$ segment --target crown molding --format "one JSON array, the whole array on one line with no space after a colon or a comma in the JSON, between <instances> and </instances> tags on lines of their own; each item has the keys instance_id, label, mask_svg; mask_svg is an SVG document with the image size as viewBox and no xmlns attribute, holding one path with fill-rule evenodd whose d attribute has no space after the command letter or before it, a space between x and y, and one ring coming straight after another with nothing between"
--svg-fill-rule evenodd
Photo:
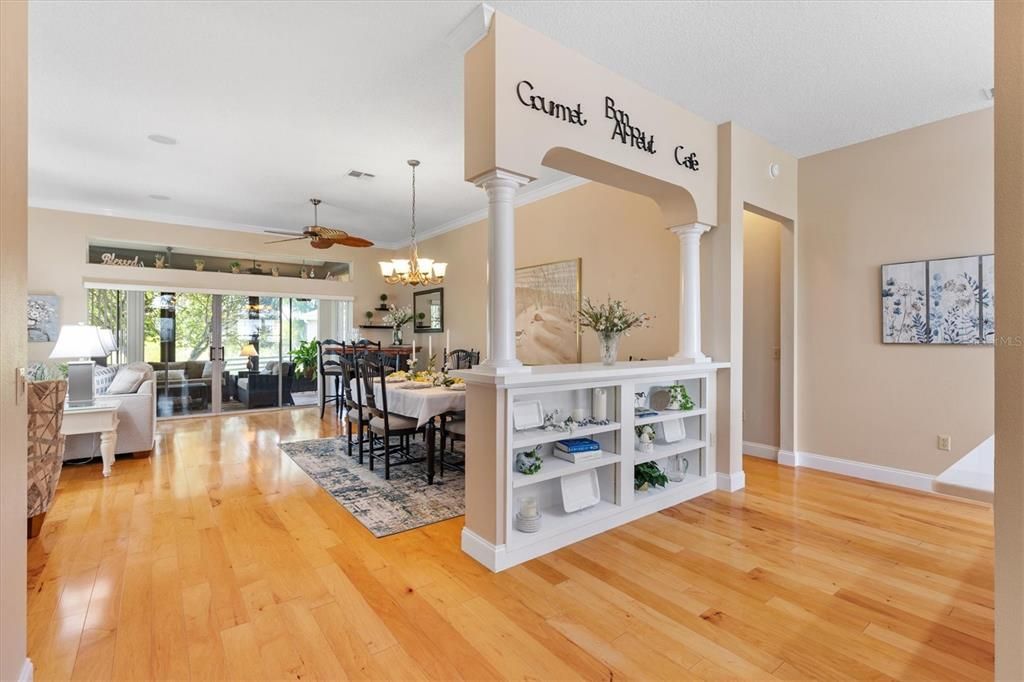
<instances>
[{"instance_id":1,"label":"crown molding","mask_svg":"<svg viewBox=\"0 0 1024 682\"><path fill-rule=\"evenodd\" d=\"M444 43L453 49L464 54L488 34L494 12L492 7L484 3L480 3L471 10L444 38Z\"/></svg>"}]
</instances>

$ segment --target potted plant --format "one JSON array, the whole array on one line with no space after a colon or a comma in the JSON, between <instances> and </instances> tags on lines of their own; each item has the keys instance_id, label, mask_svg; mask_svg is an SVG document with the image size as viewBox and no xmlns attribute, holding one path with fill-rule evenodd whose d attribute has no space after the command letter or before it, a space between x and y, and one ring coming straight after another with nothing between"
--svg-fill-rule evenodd
<instances>
[{"instance_id":1,"label":"potted plant","mask_svg":"<svg viewBox=\"0 0 1024 682\"><path fill-rule=\"evenodd\" d=\"M387 303L388 299L388 295L385 293L381 293L379 299L381 304L378 306L378 310L388 310L388 305Z\"/></svg>"},{"instance_id":2,"label":"potted plant","mask_svg":"<svg viewBox=\"0 0 1024 682\"><path fill-rule=\"evenodd\" d=\"M655 462L647 462L634 466L634 489L640 491L645 491L653 487L665 487L669 481L667 476Z\"/></svg>"},{"instance_id":3,"label":"potted plant","mask_svg":"<svg viewBox=\"0 0 1024 682\"><path fill-rule=\"evenodd\" d=\"M684 385L680 384L676 384L668 388L669 398L669 403L666 409L671 410L692 410L695 406L694 402L688 393Z\"/></svg>"},{"instance_id":4,"label":"potted plant","mask_svg":"<svg viewBox=\"0 0 1024 682\"><path fill-rule=\"evenodd\" d=\"M231 273L236 274L240 273L240 264L238 261L234 261L229 264Z\"/></svg>"},{"instance_id":5,"label":"potted plant","mask_svg":"<svg viewBox=\"0 0 1024 682\"><path fill-rule=\"evenodd\" d=\"M366 324L370 324L372 322L373 316L374 315L373 311L367 310L364 314L364 316L366 320Z\"/></svg>"},{"instance_id":6,"label":"potted plant","mask_svg":"<svg viewBox=\"0 0 1024 682\"><path fill-rule=\"evenodd\" d=\"M300 343L292 353L292 358L295 364L296 376L311 380L316 371L318 362L318 352L317 341L315 338Z\"/></svg>"},{"instance_id":7,"label":"potted plant","mask_svg":"<svg viewBox=\"0 0 1024 682\"><path fill-rule=\"evenodd\" d=\"M205 265L205 261L201 259L195 259L194 262L195 269L198 273L204 271Z\"/></svg>"},{"instance_id":8,"label":"potted plant","mask_svg":"<svg viewBox=\"0 0 1024 682\"><path fill-rule=\"evenodd\" d=\"M414 317L410 306L397 307L391 304L383 318L384 323L392 327L393 333L393 345L400 346L403 342L402 327L410 322Z\"/></svg>"},{"instance_id":9,"label":"potted plant","mask_svg":"<svg viewBox=\"0 0 1024 682\"><path fill-rule=\"evenodd\" d=\"M611 365L615 364L620 336L629 333L630 329L649 326L650 316L645 313L638 313L628 310L622 300L613 300L609 297L606 303L595 306L589 298L585 298L581 309L578 313L578 319L581 326L593 329L599 336L601 347L602 364Z\"/></svg>"},{"instance_id":10,"label":"potted plant","mask_svg":"<svg viewBox=\"0 0 1024 682\"><path fill-rule=\"evenodd\" d=\"M527 451L517 452L515 459L515 466L517 471L527 475L531 475L535 474L541 470L543 460L539 452L537 446L531 450Z\"/></svg>"}]
</instances>

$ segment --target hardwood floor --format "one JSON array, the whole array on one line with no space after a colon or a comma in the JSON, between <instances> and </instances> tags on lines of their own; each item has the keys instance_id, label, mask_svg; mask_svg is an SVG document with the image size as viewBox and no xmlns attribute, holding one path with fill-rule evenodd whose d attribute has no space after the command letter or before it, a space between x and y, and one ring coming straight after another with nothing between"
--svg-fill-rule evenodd
<instances>
[{"instance_id":1,"label":"hardwood floor","mask_svg":"<svg viewBox=\"0 0 1024 682\"><path fill-rule=\"evenodd\" d=\"M67 468L40 537L29 542L29 651L38 679L343 679L484 678L807 679L818 678L991 679L993 662L992 510L988 507L746 458L747 490L733 495L716 492L494 576L459 551L460 518L378 541L277 449L278 441L332 436L338 428L306 409L254 416L234 416L162 423L158 449L150 460L119 459L109 480L101 479L99 465Z\"/></svg>"}]
</instances>

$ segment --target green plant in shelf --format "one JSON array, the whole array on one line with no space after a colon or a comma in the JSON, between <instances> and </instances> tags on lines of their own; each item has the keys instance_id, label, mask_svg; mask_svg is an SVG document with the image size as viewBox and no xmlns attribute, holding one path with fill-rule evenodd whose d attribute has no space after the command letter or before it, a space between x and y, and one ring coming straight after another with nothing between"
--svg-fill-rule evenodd
<instances>
[{"instance_id":1,"label":"green plant in shelf","mask_svg":"<svg viewBox=\"0 0 1024 682\"><path fill-rule=\"evenodd\" d=\"M681 384L676 384L668 388L669 396L669 402L668 409L673 410L692 410L695 404L691 397L689 396L685 386Z\"/></svg>"},{"instance_id":2,"label":"green plant in shelf","mask_svg":"<svg viewBox=\"0 0 1024 682\"><path fill-rule=\"evenodd\" d=\"M367 310L364 314L364 316L368 323L372 320L374 315L373 311Z\"/></svg>"},{"instance_id":3,"label":"green plant in shelf","mask_svg":"<svg viewBox=\"0 0 1024 682\"><path fill-rule=\"evenodd\" d=\"M647 462L634 466L634 490L646 490L652 486L657 487L665 487L669 481L668 477L662 469L654 462Z\"/></svg>"},{"instance_id":4,"label":"green plant in shelf","mask_svg":"<svg viewBox=\"0 0 1024 682\"><path fill-rule=\"evenodd\" d=\"M302 377L308 379L312 377L316 370L318 359L318 351L316 338L300 343L296 349L292 351L292 358L295 364L296 372Z\"/></svg>"},{"instance_id":5,"label":"green plant in shelf","mask_svg":"<svg viewBox=\"0 0 1024 682\"><path fill-rule=\"evenodd\" d=\"M526 475L533 475L540 471L543 460L536 446L534 449L517 453L515 460L515 467L517 471Z\"/></svg>"}]
</instances>

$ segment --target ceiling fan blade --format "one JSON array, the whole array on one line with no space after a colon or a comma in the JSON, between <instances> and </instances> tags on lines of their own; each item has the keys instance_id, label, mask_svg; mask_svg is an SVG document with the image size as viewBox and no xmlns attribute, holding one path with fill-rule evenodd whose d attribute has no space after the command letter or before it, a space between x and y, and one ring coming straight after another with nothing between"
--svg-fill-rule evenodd
<instances>
[{"instance_id":1,"label":"ceiling fan blade","mask_svg":"<svg viewBox=\"0 0 1024 682\"><path fill-rule=\"evenodd\" d=\"M289 236L297 236L302 235L302 232L293 230L292 231L280 230L264 230L265 233L272 234L284 235Z\"/></svg>"},{"instance_id":2,"label":"ceiling fan blade","mask_svg":"<svg viewBox=\"0 0 1024 682\"><path fill-rule=\"evenodd\" d=\"M354 236L350 236L341 240L336 240L336 243L346 246L360 248L370 247L374 245L373 242L363 238Z\"/></svg>"},{"instance_id":3,"label":"ceiling fan blade","mask_svg":"<svg viewBox=\"0 0 1024 682\"><path fill-rule=\"evenodd\" d=\"M331 239L322 238L318 238L311 239L310 244L313 248L320 249L327 249L334 245L335 242Z\"/></svg>"},{"instance_id":4,"label":"ceiling fan blade","mask_svg":"<svg viewBox=\"0 0 1024 682\"><path fill-rule=\"evenodd\" d=\"M318 226L318 236L328 239L344 239L350 236L347 232L338 229L321 226Z\"/></svg>"},{"instance_id":5,"label":"ceiling fan blade","mask_svg":"<svg viewBox=\"0 0 1024 682\"><path fill-rule=\"evenodd\" d=\"M263 243L266 245L287 242L306 239L306 236L297 236L299 237L294 237L286 239L276 240L265 242Z\"/></svg>"}]
</instances>

